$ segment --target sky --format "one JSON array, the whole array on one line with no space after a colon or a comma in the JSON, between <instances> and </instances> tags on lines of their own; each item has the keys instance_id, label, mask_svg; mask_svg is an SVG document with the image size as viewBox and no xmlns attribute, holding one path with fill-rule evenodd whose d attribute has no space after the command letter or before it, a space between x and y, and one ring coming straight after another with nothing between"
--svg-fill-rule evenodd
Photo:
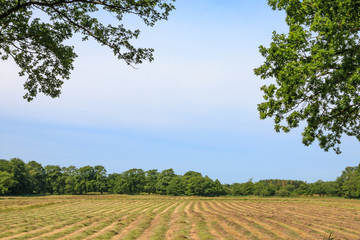
<instances>
[{"instance_id":1,"label":"sky","mask_svg":"<svg viewBox=\"0 0 360 240\"><path fill-rule=\"evenodd\" d=\"M258 50L259 45L269 46L273 30L286 33L285 13L271 10L266 0L178 0L175 4L176 10L171 12L168 21L159 22L153 27L147 27L134 17L127 17L124 23L132 28L141 28L140 38L132 43L136 46L155 48L155 62L138 65L136 70L114 57L111 51L93 41L81 42L79 35L69 41L79 56L75 61L75 67L69 80L65 81L60 98L54 99L40 95L30 103L23 99L25 78L18 76L18 67L11 61L0 61L0 159L20 158L26 162L34 160L44 165L77 166L75 167L102 165L111 173L119 173L134 168L163 170L173 168L176 174L183 174L190 170L199 172L223 183L245 182L252 178L255 182L262 179L290 179L310 182L335 180L346 166L358 166L360 153L359 143L355 138L344 137L341 146L342 154L338 155L331 151L325 152L319 148L317 142L307 148L301 142L301 129L296 129L289 133L275 133L272 119L260 120L256 107L262 100L261 86L272 80L262 80L253 74L253 69L261 65L264 60ZM99 19L112 22L115 18L99 14Z\"/></svg>"}]
</instances>

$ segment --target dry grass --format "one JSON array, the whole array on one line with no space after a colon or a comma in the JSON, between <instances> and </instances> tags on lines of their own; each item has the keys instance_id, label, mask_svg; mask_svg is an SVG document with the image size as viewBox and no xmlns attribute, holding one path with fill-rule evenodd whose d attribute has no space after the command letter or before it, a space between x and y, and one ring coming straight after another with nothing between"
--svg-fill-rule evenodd
<instances>
[{"instance_id":1,"label":"dry grass","mask_svg":"<svg viewBox=\"0 0 360 240\"><path fill-rule=\"evenodd\" d=\"M160 239L258 239L281 240L285 239L298 240L315 239L360 240L360 201L354 200L323 198L199 198L155 196L151 195L137 196L115 195L94 195L90 196L54 196L32 197L0 197L0 239Z\"/></svg>"}]
</instances>

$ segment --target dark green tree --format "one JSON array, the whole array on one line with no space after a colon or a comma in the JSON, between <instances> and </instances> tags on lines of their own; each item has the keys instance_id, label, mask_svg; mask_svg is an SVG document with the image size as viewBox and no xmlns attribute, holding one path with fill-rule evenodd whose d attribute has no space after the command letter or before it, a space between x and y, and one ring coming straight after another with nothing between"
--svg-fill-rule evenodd
<instances>
[{"instance_id":1,"label":"dark green tree","mask_svg":"<svg viewBox=\"0 0 360 240\"><path fill-rule=\"evenodd\" d=\"M239 193L241 195L252 195L254 191L254 183L253 183L251 178L248 182L240 184Z\"/></svg>"},{"instance_id":2,"label":"dark green tree","mask_svg":"<svg viewBox=\"0 0 360 240\"><path fill-rule=\"evenodd\" d=\"M0 159L0 171L5 171L11 173L12 171L12 169L10 161L4 159Z\"/></svg>"},{"instance_id":3,"label":"dark green tree","mask_svg":"<svg viewBox=\"0 0 360 240\"><path fill-rule=\"evenodd\" d=\"M214 181L208 177L206 175L205 178L205 187L204 196L208 196L211 197L223 195L225 194L225 191L220 181L217 179Z\"/></svg>"},{"instance_id":4,"label":"dark green tree","mask_svg":"<svg viewBox=\"0 0 360 240\"><path fill-rule=\"evenodd\" d=\"M309 184L309 193L312 195L316 195L314 194L321 196L325 196L327 194L326 183L324 181L320 180L319 180L314 183Z\"/></svg>"},{"instance_id":5,"label":"dark green tree","mask_svg":"<svg viewBox=\"0 0 360 240\"><path fill-rule=\"evenodd\" d=\"M193 171L188 171L183 175L182 180L184 183L185 191L185 195L189 196L193 196L197 195L200 196L204 196L205 194L205 189L207 184L208 186L207 180L203 177L201 173Z\"/></svg>"},{"instance_id":6,"label":"dark green tree","mask_svg":"<svg viewBox=\"0 0 360 240\"><path fill-rule=\"evenodd\" d=\"M13 174L15 182L17 183L10 188L10 192L13 194L30 194L32 193L31 182L28 170L25 163L21 159L17 158L12 158L11 160L10 158L11 173Z\"/></svg>"},{"instance_id":7,"label":"dark green tree","mask_svg":"<svg viewBox=\"0 0 360 240\"><path fill-rule=\"evenodd\" d=\"M190 171L186 172L183 176L184 179L188 178L197 177L202 177L202 174L198 172L193 171Z\"/></svg>"},{"instance_id":8,"label":"dark green tree","mask_svg":"<svg viewBox=\"0 0 360 240\"><path fill-rule=\"evenodd\" d=\"M95 172L93 167L91 166L85 166L80 168L79 167L77 178L75 189L76 189L77 193L81 194L90 192L94 191L95 187Z\"/></svg>"},{"instance_id":9,"label":"dark green tree","mask_svg":"<svg viewBox=\"0 0 360 240\"><path fill-rule=\"evenodd\" d=\"M107 187L107 176L106 172L107 172L104 166L98 165L94 167L95 183L95 189L93 189L97 192L99 192L102 194L106 191Z\"/></svg>"},{"instance_id":10,"label":"dark green tree","mask_svg":"<svg viewBox=\"0 0 360 240\"><path fill-rule=\"evenodd\" d=\"M172 168L164 170L159 174L158 179L158 180L155 186L156 188L156 193L161 194L166 194L167 190L167 188L169 184L172 179L172 178L176 176Z\"/></svg>"},{"instance_id":11,"label":"dark green tree","mask_svg":"<svg viewBox=\"0 0 360 240\"><path fill-rule=\"evenodd\" d=\"M183 181L181 176L176 175L174 176L173 176L168 185L166 189L166 194L168 195L179 196L184 195L184 191L186 186L185 185L184 181Z\"/></svg>"},{"instance_id":12,"label":"dark green tree","mask_svg":"<svg viewBox=\"0 0 360 240\"><path fill-rule=\"evenodd\" d=\"M146 182L145 172L141 169L131 169L124 172L120 175L121 179L121 183L123 190L119 193L134 194L138 194L144 191L145 182Z\"/></svg>"},{"instance_id":13,"label":"dark green tree","mask_svg":"<svg viewBox=\"0 0 360 240\"><path fill-rule=\"evenodd\" d=\"M346 198L360 198L360 173L356 171L349 173L349 177L348 180L343 183L342 189L343 193Z\"/></svg>"},{"instance_id":14,"label":"dark green tree","mask_svg":"<svg viewBox=\"0 0 360 240\"><path fill-rule=\"evenodd\" d=\"M230 190L229 195L239 196L243 195L241 189L241 185L243 184L239 183L234 183L229 186Z\"/></svg>"},{"instance_id":15,"label":"dark green tree","mask_svg":"<svg viewBox=\"0 0 360 240\"><path fill-rule=\"evenodd\" d=\"M17 182L14 180L14 176L13 174L6 171L1 171L0 169L0 195L3 195L9 193L9 188L11 188L16 185Z\"/></svg>"},{"instance_id":16,"label":"dark green tree","mask_svg":"<svg viewBox=\"0 0 360 240\"><path fill-rule=\"evenodd\" d=\"M188 172L184 174L181 178L182 184L184 186L180 187L183 189L185 195L190 196L218 196L225 193L223 187L219 181L217 180L214 181L207 176L203 177L201 173L193 171L188 171Z\"/></svg>"},{"instance_id":17,"label":"dark green tree","mask_svg":"<svg viewBox=\"0 0 360 240\"><path fill-rule=\"evenodd\" d=\"M45 170L41 164L35 161L31 161L26 164L26 165L28 169L31 185L33 193L38 193L36 194L42 193L46 193L46 177Z\"/></svg>"},{"instance_id":18,"label":"dark green tree","mask_svg":"<svg viewBox=\"0 0 360 240\"><path fill-rule=\"evenodd\" d=\"M201 176L194 176L190 178L189 178L186 185L186 189L185 194L188 196L204 196L205 194L205 183L206 185L205 179Z\"/></svg>"},{"instance_id":19,"label":"dark green tree","mask_svg":"<svg viewBox=\"0 0 360 240\"><path fill-rule=\"evenodd\" d=\"M360 163L358 166L354 167L346 167L341 176L337 179L336 183L340 186L342 195L347 198L360 198Z\"/></svg>"},{"instance_id":20,"label":"dark green tree","mask_svg":"<svg viewBox=\"0 0 360 240\"><path fill-rule=\"evenodd\" d=\"M65 183L62 172L60 166L56 165L48 165L43 169L45 169L46 181L47 188L47 192L51 194L62 194L64 193Z\"/></svg>"},{"instance_id":21,"label":"dark green tree","mask_svg":"<svg viewBox=\"0 0 360 240\"><path fill-rule=\"evenodd\" d=\"M107 178L107 184L108 182L107 188L108 186L107 191L113 193L118 193L117 188L118 184L117 186L117 181L119 177L120 174L118 173L112 173L114 174L109 174Z\"/></svg>"},{"instance_id":22,"label":"dark green tree","mask_svg":"<svg viewBox=\"0 0 360 240\"><path fill-rule=\"evenodd\" d=\"M283 187L282 187L278 190L276 190L275 195L281 197L287 197L291 195L291 192L285 188Z\"/></svg>"},{"instance_id":23,"label":"dark green tree","mask_svg":"<svg viewBox=\"0 0 360 240\"><path fill-rule=\"evenodd\" d=\"M156 193L156 185L158 178L159 174L160 174L156 169L152 169L145 172L146 182L145 186L144 187L144 191L147 193L152 194Z\"/></svg>"},{"instance_id":24,"label":"dark green tree","mask_svg":"<svg viewBox=\"0 0 360 240\"><path fill-rule=\"evenodd\" d=\"M302 196L303 195L305 196L310 195L309 188L309 184L308 184L304 182L305 183L303 183L294 191L296 195Z\"/></svg>"},{"instance_id":25,"label":"dark green tree","mask_svg":"<svg viewBox=\"0 0 360 240\"><path fill-rule=\"evenodd\" d=\"M300 124L304 126L302 141L307 146L311 144L317 139L320 147L326 151L332 148L337 154L341 153L339 146L343 135L355 136L360 142L360 5L358 0L335 1L321 0L268 0L268 4L274 9L286 11L286 21L290 31L286 34L273 33L272 42L268 48L260 45L260 52L266 60L263 65L255 69L255 74L264 79L273 79L272 83L266 85L261 88L264 93L265 102L258 105L261 119L273 118L276 132L288 132L293 128L297 128Z\"/></svg>"},{"instance_id":26,"label":"dark green tree","mask_svg":"<svg viewBox=\"0 0 360 240\"><path fill-rule=\"evenodd\" d=\"M337 182L341 185L346 181L350 179L351 175L351 173L358 171L360 171L360 170L358 170L360 167L360 163L358 167L346 167L344 171L343 169L341 176L337 178Z\"/></svg>"},{"instance_id":27,"label":"dark green tree","mask_svg":"<svg viewBox=\"0 0 360 240\"><path fill-rule=\"evenodd\" d=\"M270 196L274 196L276 189L275 185L270 182L270 183L265 180L260 180L254 184L254 190L253 194L256 195L264 197Z\"/></svg>"},{"instance_id":28,"label":"dark green tree","mask_svg":"<svg viewBox=\"0 0 360 240\"><path fill-rule=\"evenodd\" d=\"M77 182L79 180L78 173L79 175L78 170L76 167L71 165L71 166L62 168L62 177L65 183L64 193L69 194L74 194L78 192L76 190Z\"/></svg>"},{"instance_id":29,"label":"dark green tree","mask_svg":"<svg viewBox=\"0 0 360 240\"><path fill-rule=\"evenodd\" d=\"M340 184L336 181L329 181L325 182L326 195L329 196L337 197L341 197L342 196L342 192Z\"/></svg>"},{"instance_id":30,"label":"dark green tree","mask_svg":"<svg viewBox=\"0 0 360 240\"><path fill-rule=\"evenodd\" d=\"M122 174L119 174L115 173L110 176L109 181L111 185L112 192L114 193L121 194L131 194L130 191L127 181L125 179Z\"/></svg>"},{"instance_id":31,"label":"dark green tree","mask_svg":"<svg viewBox=\"0 0 360 240\"><path fill-rule=\"evenodd\" d=\"M153 26L157 20L167 19L170 11L174 9L173 0L70 0L0 0L0 56L2 60L13 59L20 68L19 75L28 77L23 87L27 91L24 98L30 101L40 92L51 97L58 97L61 92L61 88L64 79L69 79L70 72L73 68L73 62L76 56L72 46L68 46L63 43L74 36L74 32L82 35L84 40L93 39L102 45L110 48L116 57L123 60L130 65L142 63L143 60L153 61L152 49L142 48L137 48L132 45L131 40L139 36L140 30L130 30L121 23L127 15L135 15L142 19L146 25ZM118 26L102 24L95 16L100 14L108 13L120 22Z\"/></svg>"}]
</instances>

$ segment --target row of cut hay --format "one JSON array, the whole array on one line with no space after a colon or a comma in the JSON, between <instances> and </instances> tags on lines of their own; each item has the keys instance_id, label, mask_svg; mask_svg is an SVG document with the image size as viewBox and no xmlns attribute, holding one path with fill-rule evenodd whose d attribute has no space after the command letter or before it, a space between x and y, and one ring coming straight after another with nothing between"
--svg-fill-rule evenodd
<instances>
[{"instance_id":1,"label":"row of cut hay","mask_svg":"<svg viewBox=\"0 0 360 240\"><path fill-rule=\"evenodd\" d=\"M157 208L143 213L143 217L140 217L140 221L139 221L131 227L129 225L128 231L124 231L120 234L118 236L114 236L113 240L114 239L138 239L144 234L147 229L151 229L151 225L156 219L154 218L161 218L164 212L168 211L170 209L177 204L175 203L177 202L166 202L161 208Z\"/></svg>"},{"instance_id":2,"label":"row of cut hay","mask_svg":"<svg viewBox=\"0 0 360 240\"><path fill-rule=\"evenodd\" d=\"M330 207L333 209L352 210L356 210L360 211L360 207L359 200L357 199L352 199L332 198L300 198L297 202L308 204L315 205L319 206ZM291 200L293 202L294 202L292 198Z\"/></svg>"},{"instance_id":3,"label":"row of cut hay","mask_svg":"<svg viewBox=\"0 0 360 240\"><path fill-rule=\"evenodd\" d=\"M106 227L114 222L119 222L123 219L132 214L136 214L144 209L149 208L147 207L152 206L152 202L141 201L137 203L135 202L131 202L131 204L127 207L121 208L116 211L112 211L107 214L104 215L98 222L94 223L91 227L85 226L82 228L78 226L76 228L68 229L67 231L63 231L61 235L60 236L64 236L65 235L66 237L70 236L75 237L78 235L83 235L81 236L86 237L95 233L99 231L103 228ZM58 238L59 234L55 234L57 235Z\"/></svg>"},{"instance_id":4,"label":"row of cut hay","mask_svg":"<svg viewBox=\"0 0 360 240\"><path fill-rule=\"evenodd\" d=\"M90 225L82 227L78 227L70 229L64 233L66 233L66 235L62 234L62 238L57 238L60 239L80 239L84 238L93 233L98 229L104 225L102 224L109 224L124 216L128 213L128 211L124 212L125 211L114 211L104 216L98 221L94 222ZM134 207L133 211L137 211L139 207L139 206L135 208ZM143 206L143 207L147 207L150 205L145 205L147 206Z\"/></svg>"},{"instance_id":5,"label":"row of cut hay","mask_svg":"<svg viewBox=\"0 0 360 240\"><path fill-rule=\"evenodd\" d=\"M87 212L90 212L94 210L92 209L100 210L98 209L103 209L103 207L99 205L95 205L85 204L74 203L73 205L60 205L55 208L53 207L51 208L49 207L36 210L16 212L12 212L11 215L16 215L18 219L15 219L21 223L21 221L28 222L29 220L33 220L34 218L41 219L51 218L54 219L54 214L56 218L61 218L71 216L75 213L87 214ZM59 215L60 211L62 213Z\"/></svg>"},{"instance_id":6,"label":"row of cut hay","mask_svg":"<svg viewBox=\"0 0 360 240\"><path fill-rule=\"evenodd\" d=\"M324 232L319 232L314 229L309 227L303 223L298 224L294 221L289 220L292 214L286 213L283 215L278 211L271 217L267 217L264 213L267 209L260 209L260 207L255 208L251 209L245 205L242 210L240 207L230 207L229 212L233 212L236 211L240 217L248 217L248 219L257 219L262 222L267 222L268 224L275 223L279 223L281 222L286 224L281 225L286 229L288 229L289 234L292 238L296 239L301 236L303 238L307 239L320 238ZM270 219L273 221L266 221ZM292 228L287 227L291 225ZM252 214L247 214L250 212ZM276 227L273 228L276 229Z\"/></svg>"},{"instance_id":7,"label":"row of cut hay","mask_svg":"<svg viewBox=\"0 0 360 240\"><path fill-rule=\"evenodd\" d=\"M188 233L191 239L196 240L198 239L197 234L197 228L196 223L192 214L191 208L192 210L194 206L194 201L191 201L186 207L184 210L186 218L186 219L188 226Z\"/></svg>"},{"instance_id":8,"label":"row of cut hay","mask_svg":"<svg viewBox=\"0 0 360 240\"><path fill-rule=\"evenodd\" d=\"M45 197L33 197L29 198L19 197L0 197L1 204L0 207L0 212L3 212L17 210L22 210L40 207L48 205L51 205L64 202L64 200L62 199L56 199Z\"/></svg>"},{"instance_id":9,"label":"row of cut hay","mask_svg":"<svg viewBox=\"0 0 360 240\"><path fill-rule=\"evenodd\" d=\"M250 208L252 207L234 204L229 207L229 211L235 211L242 215L244 215L252 219L256 220L261 221L275 229L287 235L293 239L309 239L314 238L313 233L309 233L303 229L302 225L294 225L292 224L288 214L284 215L279 212L275 210L269 209L270 213L266 213L266 209Z\"/></svg>"},{"instance_id":10,"label":"row of cut hay","mask_svg":"<svg viewBox=\"0 0 360 240\"><path fill-rule=\"evenodd\" d=\"M171 240L184 239L188 239L188 238L190 231L190 224L187 218L186 214L185 209L189 208L191 203L190 201L184 201L183 204L179 205L175 210L173 214L170 218L169 224L165 234L165 239Z\"/></svg>"},{"instance_id":11,"label":"row of cut hay","mask_svg":"<svg viewBox=\"0 0 360 240\"><path fill-rule=\"evenodd\" d=\"M118 225L125 227L127 222L128 223L134 219L141 212L147 209L151 206L154 206L154 203L148 203L148 204L132 208L131 210L126 212L126 214L114 216L113 221L107 221L96 229L91 229L91 231L86 232L86 236L85 239L91 239L104 238L104 235L109 234L114 235L117 233L114 229L119 229Z\"/></svg>"},{"instance_id":12,"label":"row of cut hay","mask_svg":"<svg viewBox=\"0 0 360 240\"><path fill-rule=\"evenodd\" d=\"M290 206L289 205L273 206L273 210L277 209L278 213L282 212L283 215L291 216L294 215L299 222L310 224L314 225L313 229L317 229L324 234L324 230L327 233L334 231L338 232L339 234L343 234L346 236L340 236L345 238L347 237L354 238L354 236L360 236L359 219L355 214L360 214L360 211L356 212L343 211L340 209L334 209L330 207L323 207L310 205L294 206ZM293 214L296 213L296 215Z\"/></svg>"},{"instance_id":13,"label":"row of cut hay","mask_svg":"<svg viewBox=\"0 0 360 240\"><path fill-rule=\"evenodd\" d=\"M189 208L187 212L190 222L192 222L192 228L193 226L190 237L191 236L195 239L214 239L214 236L210 233L209 228L209 227L204 216L199 211L199 206L200 202L198 201L194 201Z\"/></svg>"},{"instance_id":14,"label":"row of cut hay","mask_svg":"<svg viewBox=\"0 0 360 240\"><path fill-rule=\"evenodd\" d=\"M82 218L80 217L94 211L88 208L81 208L79 211L79 207L75 207L71 206L71 208L67 208L67 206L63 206L63 208L53 209L43 209L39 212L34 212L23 214L23 212L17 212L17 215L19 223L18 224L10 225L4 224L8 231L3 231L0 235L0 237L22 233L26 233L26 232L45 227L55 224L71 224L72 221L76 221Z\"/></svg>"},{"instance_id":15,"label":"row of cut hay","mask_svg":"<svg viewBox=\"0 0 360 240\"><path fill-rule=\"evenodd\" d=\"M205 202L200 202L194 207L194 211L198 213L198 214L202 214L205 221L205 223L210 234L216 239L224 239L224 233L224 232L219 229L213 227L215 222L215 226L216 224L215 220L210 216L206 214ZM225 233L227 235L226 233L225 231Z\"/></svg>"},{"instance_id":16,"label":"row of cut hay","mask_svg":"<svg viewBox=\"0 0 360 240\"><path fill-rule=\"evenodd\" d=\"M90 221L94 218L97 218L103 214L105 214L110 211L112 211L112 208L82 208L78 207L77 210L71 211L69 216L69 211L64 215L62 209L49 213L47 217L43 221L46 225L43 227L39 227L36 222L36 216L34 216L33 224L28 226L35 229L31 231L24 231L23 229L19 229L20 233L10 237L20 237L18 236L27 237L31 237L55 230L60 228L80 222Z\"/></svg>"},{"instance_id":17,"label":"row of cut hay","mask_svg":"<svg viewBox=\"0 0 360 240\"><path fill-rule=\"evenodd\" d=\"M201 239L211 238L217 239L222 232L223 235L225 230L225 236L220 238L227 239L232 239L233 235L240 239L288 239L288 237L293 237L296 233L291 234L288 236L284 233L278 230L270 224L264 222L260 219L254 219L250 217L244 217L244 214L240 216L233 209L229 209L225 206L223 206L224 202L221 203L213 201L209 203L201 203L200 207L194 209L200 219L204 222L215 222L215 225L219 225L221 227L214 230L221 229L215 233L213 229L211 233L212 237L208 236L205 238L200 234L199 235ZM311 237L306 239L313 239Z\"/></svg>"},{"instance_id":18,"label":"row of cut hay","mask_svg":"<svg viewBox=\"0 0 360 240\"><path fill-rule=\"evenodd\" d=\"M218 202L212 201L213 202L208 202L206 205L206 210L208 214L213 214L222 220L224 223L223 227L226 229L230 229L232 230L232 234L234 234L234 230L236 235L236 236L244 240L243 236L246 236L245 240L246 239L268 239L268 238L267 234L262 231L262 229L254 228L254 226L248 222L243 219L244 218L239 218L236 214L232 212L228 212L224 209L222 205L218 205Z\"/></svg>"},{"instance_id":19,"label":"row of cut hay","mask_svg":"<svg viewBox=\"0 0 360 240\"><path fill-rule=\"evenodd\" d=\"M284 238L301 239L303 238L308 239L313 236L295 227L289 227L286 223L286 218L282 218L277 212L271 209L261 208L258 206L253 208L249 205L243 204L245 205L238 205L235 203L227 203L223 206L227 212L231 213L235 213L238 218L244 218L248 221L253 221L257 224L263 226L270 231L274 232L279 238Z\"/></svg>"},{"instance_id":20,"label":"row of cut hay","mask_svg":"<svg viewBox=\"0 0 360 240\"><path fill-rule=\"evenodd\" d=\"M317 219L315 221L325 221L328 223L330 222L334 224L345 224L350 226L359 219L354 216L354 211L352 210L338 209L333 207L315 206L311 204L290 203L286 204L273 204L265 206L274 210L280 210L289 212L287 213L296 212L307 218ZM354 226L354 230L359 227Z\"/></svg>"},{"instance_id":21,"label":"row of cut hay","mask_svg":"<svg viewBox=\"0 0 360 240\"><path fill-rule=\"evenodd\" d=\"M45 207L35 209L19 210L15 210L10 212L6 212L0 213L0 223L1 227L14 228L18 228L22 225L19 224L28 224L28 221L34 219L34 215L40 219L45 218L52 214L52 213L57 212L60 210L65 214L72 214L80 208L86 210L99 207L98 205L91 205L89 204L83 205L79 202L72 203L74 204L67 203L48 206L43 206ZM1 217L5 215L7 217Z\"/></svg>"},{"instance_id":22,"label":"row of cut hay","mask_svg":"<svg viewBox=\"0 0 360 240\"><path fill-rule=\"evenodd\" d=\"M61 227L56 228L52 231L48 231L43 234L39 236L34 237L34 239L60 239L72 235L76 235L73 233L78 233L86 230L87 229L95 230L104 222L109 221L113 222L114 218L123 214L125 214L133 209L136 209L140 206L135 206L127 204L127 205L120 206L114 207L110 209L106 209L104 212L91 214L94 216L88 216L79 221L72 224Z\"/></svg>"},{"instance_id":23,"label":"row of cut hay","mask_svg":"<svg viewBox=\"0 0 360 240\"><path fill-rule=\"evenodd\" d=\"M61 228L65 226L74 224L78 222L89 221L102 215L113 211L114 207L110 206L110 205L105 208L99 208L99 206L91 206L91 207L86 204L83 206L77 206L77 209L72 209L71 211L67 211L64 215L67 206L64 206L64 208L60 208L55 211L49 212L46 218L42 218L42 221L45 226L42 227L38 226L36 219L38 219L36 215L34 216L32 221L26 221L29 223L29 227L35 230L30 231L26 230L20 228L17 232L20 234L12 234L11 237L16 237L20 236L27 237L31 236L31 237L51 231ZM119 205L119 208L123 208L125 205ZM125 202L126 206L128 204Z\"/></svg>"},{"instance_id":24,"label":"row of cut hay","mask_svg":"<svg viewBox=\"0 0 360 240\"><path fill-rule=\"evenodd\" d=\"M167 230L169 226L170 219L172 215L176 208L178 208L183 203L180 201L175 201L169 206L168 206L156 215L152 220L149 225L137 239L141 240L160 239L165 239L165 233Z\"/></svg>"},{"instance_id":25,"label":"row of cut hay","mask_svg":"<svg viewBox=\"0 0 360 240\"><path fill-rule=\"evenodd\" d=\"M134 227L143 225L147 223L151 219L154 214L152 211L156 212L169 204L171 204L164 201L159 201L155 202L151 202L151 203L148 207L139 209L134 212L130 215L123 217L125 218L119 219L119 220L117 224L113 225L113 227L104 231L102 231L102 234L97 236L97 238L102 239L118 238L123 237L128 233L133 230Z\"/></svg>"},{"instance_id":26,"label":"row of cut hay","mask_svg":"<svg viewBox=\"0 0 360 240\"><path fill-rule=\"evenodd\" d=\"M359 218L354 217L354 210L344 209L333 207L328 207L310 204L300 203L275 204L277 203L266 206L266 207L270 207L274 210L276 209L291 212L296 212L300 213L306 217L317 218L317 220L326 220L326 222L343 223L350 225L359 220Z\"/></svg>"},{"instance_id":27,"label":"row of cut hay","mask_svg":"<svg viewBox=\"0 0 360 240\"><path fill-rule=\"evenodd\" d=\"M309 239L314 238L316 234L320 236L328 235L331 231L332 232L339 229L338 234L341 238L346 239L354 239L355 235L359 236L358 233L353 233L350 231L341 229L341 226L335 226L330 223L326 223L326 219L322 225L316 224L321 220L321 215L319 215L315 212L313 212L313 215L309 214L305 215L300 211L304 208L295 209L291 209L284 211L283 207L279 206L273 207L268 206L268 209L263 208L260 206L250 206L253 204L239 204L228 211L237 211L241 214L246 214L250 213L256 217L255 215L262 216L263 221L276 222L276 219L278 224L286 222L286 225L293 225L290 229L294 230L294 227L299 229L297 232L302 235L306 234L308 232L312 233L307 238ZM276 213L271 216L267 216L266 211ZM309 224L309 218L312 221ZM284 226L284 224L281 225Z\"/></svg>"}]
</instances>

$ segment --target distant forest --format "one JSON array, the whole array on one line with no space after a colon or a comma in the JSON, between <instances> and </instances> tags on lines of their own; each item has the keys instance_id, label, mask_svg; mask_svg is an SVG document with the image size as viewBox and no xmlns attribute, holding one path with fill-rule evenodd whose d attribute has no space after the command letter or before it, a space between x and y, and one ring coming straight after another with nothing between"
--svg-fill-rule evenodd
<instances>
[{"instance_id":1,"label":"distant forest","mask_svg":"<svg viewBox=\"0 0 360 240\"><path fill-rule=\"evenodd\" d=\"M131 169L121 173L108 174L105 168L101 165L76 168L75 166L63 167L56 165L48 165L44 167L39 163L35 161L31 161L27 163L20 159L16 158L8 160L0 159L0 195L59 194L87 194L91 193L132 194L155 194L179 196L219 196L223 195L236 196L247 196L251 195L260 196L277 196L281 197L294 196L327 196L353 198L360 198L360 164L356 167L347 167L336 180L327 182L320 180L314 183L307 183L303 181L295 180L281 180L277 179L265 180L261 180L257 182L250 181L243 183L221 184L219 180L214 181L207 176L202 176L200 172L190 171L182 175L178 175L171 169L167 169L160 172L156 169L145 171L141 169Z\"/></svg>"}]
</instances>

